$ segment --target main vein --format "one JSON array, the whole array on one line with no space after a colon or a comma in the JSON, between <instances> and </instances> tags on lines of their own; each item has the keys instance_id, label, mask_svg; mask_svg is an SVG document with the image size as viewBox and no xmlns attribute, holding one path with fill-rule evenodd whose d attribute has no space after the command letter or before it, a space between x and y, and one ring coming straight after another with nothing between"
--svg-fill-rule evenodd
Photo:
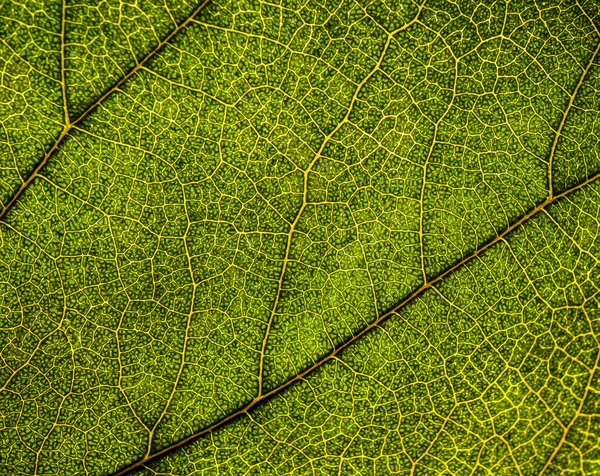
<instances>
[{"instance_id":1,"label":"main vein","mask_svg":"<svg viewBox=\"0 0 600 476\"><path fill-rule=\"evenodd\" d=\"M325 363L333 359L346 348L379 326L402 308L449 275L469 262L503 239L526 221L553 203L600 178L600 173L595 174L579 184L556 195L552 192L552 160L567 117L583 81L600 50L599 43L584 70L563 114L551 148L548 167L549 195L547 199L532 209L485 244L418 288L392 308L340 345L292 378L268 392L263 392L264 357L268 338L283 286L283 280L289 259L292 236L303 212L308 202L307 195L308 175L320 157L327 144L348 120L362 88L379 69L394 35L416 23L424 5L421 5L414 19L387 35L387 39L379 58L374 67L358 85L352 97L346 114L333 130L325 137L315 155L304 172L303 195L302 203L296 216L290 227L282 268L275 300L271 311L260 354L259 391L257 397L248 404L211 425L153 454L149 454L116 474L120 476L128 473L139 467L220 427L249 411L260 403L278 394L284 389L301 380ZM64 71L65 39L65 6L63 0L61 26L61 79L65 125L58 138L0 212L0 221L25 190L34 180L73 128L139 71L156 53L191 22L211 0L203 0L182 23L178 25L123 77L95 101L74 120L70 120L67 105L66 87Z\"/></svg>"},{"instance_id":2,"label":"main vein","mask_svg":"<svg viewBox=\"0 0 600 476\"><path fill-rule=\"evenodd\" d=\"M599 43L573 92L556 132L549 155L549 192L547 198L482 246L472 252L431 280L427 281L388 311L380 315L372 322L340 345L295 376L273 389L265 393L262 386L265 350L270 330L277 308L287 265L293 232L307 203L307 186L308 174L321 155L326 145L334 135L348 120L361 89L380 67L384 56L394 35L418 21L423 5L421 5L415 18L394 32L389 33L381 54L375 66L367 76L359 83L351 100L347 113L330 134L325 137L317 152L304 172L303 202L290 228L276 296L271 312L261 350L259 376L259 389L257 397L237 411L226 416L209 426L151 455L147 455L118 472L114 476L123 476L146 464L211 432L251 410L259 404L278 394L286 388L303 379L315 370L334 358L346 348L368 333L379 327L384 321L455 271L462 267L505 238L513 231L539 212L546 209L551 204L593 182L600 178L600 171L580 183L558 194L553 194L551 178L551 169L558 142L568 116L581 85L600 49Z\"/></svg>"}]
</instances>

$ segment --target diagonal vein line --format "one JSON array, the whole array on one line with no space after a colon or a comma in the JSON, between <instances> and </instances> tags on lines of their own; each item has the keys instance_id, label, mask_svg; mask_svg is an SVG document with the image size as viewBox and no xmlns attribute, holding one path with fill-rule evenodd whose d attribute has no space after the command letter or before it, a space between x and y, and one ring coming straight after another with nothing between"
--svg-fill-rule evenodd
<instances>
[{"instance_id":1,"label":"diagonal vein line","mask_svg":"<svg viewBox=\"0 0 600 476\"><path fill-rule=\"evenodd\" d=\"M296 224L306 204L307 182L307 174L319 157L325 145L349 117L358 94L366 82L379 68L392 37L417 21L424 4L421 4L418 13L408 24L389 34L386 43L374 69L358 85L346 115L334 130L327 136L305 172L303 203L290 229L284 262L279 280L277 295L268 323L261 350L260 361L258 395L248 404L211 425L151 455L147 454L141 459L116 473L115 476L122 476L215 430L249 411L260 403L273 397L294 383L301 380L313 371L334 358L346 348L377 327L391 316L432 287L503 239L527 220L546 208L551 204L600 178L600 171L579 184L558 194L553 194L552 177L552 165L558 142L576 97L583 82L600 50L600 42L598 43L573 92L562 116L550 150L548 162L548 184L549 192L546 199L486 243L431 280L427 281L391 309L378 317L377 319L307 368L289 380L268 392L263 393L264 356L270 328L276 311L288 257L291 237Z\"/></svg>"},{"instance_id":2,"label":"diagonal vein line","mask_svg":"<svg viewBox=\"0 0 600 476\"><path fill-rule=\"evenodd\" d=\"M554 192L553 181L553 161L559 140L562 136L562 131L565 126L567 118L569 114L584 80L594 64L596 58L600 52L600 40L583 71L575 88L569 98L567 106L562 116L553 141L550 152L548 164L548 185L549 195L551 198Z\"/></svg>"},{"instance_id":3,"label":"diagonal vein line","mask_svg":"<svg viewBox=\"0 0 600 476\"><path fill-rule=\"evenodd\" d=\"M551 149L549 164L549 182L550 194L548 198L505 229L485 244L471 253L437 276L414 291L395 306L353 336L295 376L269 392L263 393L242 408L207 427L153 454L148 455L118 472L116 476L124 475L220 427L246 413L259 404L275 396L288 387L304 378L327 362L335 358L345 349L365 335L377 328L386 320L442 280L483 253L535 215L560 199L596 181L600 176L600 171L579 184L556 195L552 195L552 180L551 175L552 161L561 132L576 95L584 79L600 49L600 42L581 77L563 115ZM131 78L165 45L192 21L197 14L208 4L210 0L203 0L193 12L113 86L103 94L74 120L70 121L65 108L65 127L52 146L0 212L0 221L37 176L71 130L107 98ZM66 97L63 67L63 99L66 109ZM63 6L63 24L64 22L64 4ZM62 33L64 42L64 24ZM64 61L64 43L62 48Z\"/></svg>"},{"instance_id":4,"label":"diagonal vein line","mask_svg":"<svg viewBox=\"0 0 600 476\"><path fill-rule=\"evenodd\" d=\"M194 18L211 0L203 0L183 22L178 25L141 60L124 76L114 85L103 94L74 120L70 121L65 108L65 126L53 145L43 157L19 188L13 195L7 205L3 207L0 213L0 221L19 198L25 190L34 180L41 171L50 158L57 150L59 146L68 135L72 129L95 109L108 97L122 86L133 76L164 46L191 22ZM61 43L61 65L64 64L64 20L61 29L62 34ZM63 89L63 102L66 109L66 86L64 83L64 66L61 66L61 70ZM64 19L64 5L63 6L63 19Z\"/></svg>"},{"instance_id":5,"label":"diagonal vein line","mask_svg":"<svg viewBox=\"0 0 600 476\"><path fill-rule=\"evenodd\" d=\"M67 98L67 87L65 75L65 59L66 37L66 0L62 0L61 9L61 21L60 44L60 78L63 108L63 117L65 128L70 124L70 117ZM11 200L12 203L17 198ZM4 210L0 217L4 214Z\"/></svg>"},{"instance_id":6,"label":"diagonal vein line","mask_svg":"<svg viewBox=\"0 0 600 476\"><path fill-rule=\"evenodd\" d=\"M147 457L141 459L116 473L115 476L122 476L146 464L211 432L242 415L248 412L259 404L275 396L288 387L301 380L324 364L338 356L343 350L379 326L386 320L398 312L405 306L451 274L465 265L505 238L512 232L528 220L552 204L593 182L600 178L600 171L579 184L547 199L532 209L485 244L460 260L451 267L417 289L392 308L356 334L292 378L270 391L259 396L243 407L209 426Z\"/></svg>"}]
</instances>

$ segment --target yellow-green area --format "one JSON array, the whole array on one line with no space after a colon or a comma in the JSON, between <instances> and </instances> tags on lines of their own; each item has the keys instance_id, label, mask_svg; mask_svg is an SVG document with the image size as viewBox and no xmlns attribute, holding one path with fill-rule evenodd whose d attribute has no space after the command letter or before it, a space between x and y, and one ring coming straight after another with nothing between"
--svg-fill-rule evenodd
<instances>
[{"instance_id":1,"label":"yellow-green area","mask_svg":"<svg viewBox=\"0 0 600 476\"><path fill-rule=\"evenodd\" d=\"M219 474L344 475L356 474L539 475L600 473L600 101L600 5L599 1L301 0L0 0L0 475Z\"/></svg>"}]
</instances>

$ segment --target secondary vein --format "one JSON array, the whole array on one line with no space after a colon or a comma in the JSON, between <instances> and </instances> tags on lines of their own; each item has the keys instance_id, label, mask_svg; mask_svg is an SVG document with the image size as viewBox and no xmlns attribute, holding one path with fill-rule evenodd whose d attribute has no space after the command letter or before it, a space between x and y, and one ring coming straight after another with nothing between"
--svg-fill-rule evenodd
<instances>
[{"instance_id":1,"label":"secondary vein","mask_svg":"<svg viewBox=\"0 0 600 476\"><path fill-rule=\"evenodd\" d=\"M8 211L16 202L22 194L38 175L53 154L57 151L59 146L73 129L80 122L102 103L105 99L111 95L122 86L133 76L165 45L191 22L194 18L211 0L203 0L193 11L187 18L174 29L161 41L141 60L124 76L114 85L103 94L75 119L70 121L66 103L66 88L64 72L65 28L65 6L63 2L61 25L61 82L63 90L63 103L65 124L63 130L49 150L44 155L27 178L16 191L6 205L0 211L0 222Z\"/></svg>"},{"instance_id":2,"label":"secondary vein","mask_svg":"<svg viewBox=\"0 0 600 476\"><path fill-rule=\"evenodd\" d=\"M287 239L283 262L275 298L273 306L272 306L260 353L258 384L258 398L263 395L264 361L267 344L274 318L276 314L282 290L284 278L289 260L289 256L293 234L304 210L308 202L308 177L312 169L322 154L326 146L338 131L347 123L355 105L361 90L364 86L379 69L388 50L392 40L395 35L405 30L417 22L425 3L423 3L419 8L414 18L402 26L391 32L387 33L386 41L375 65L357 86L350 101L347 111L343 118L327 136L323 140L319 148L309 164L303 173L303 194L302 203L290 228Z\"/></svg>"}]
</instances>

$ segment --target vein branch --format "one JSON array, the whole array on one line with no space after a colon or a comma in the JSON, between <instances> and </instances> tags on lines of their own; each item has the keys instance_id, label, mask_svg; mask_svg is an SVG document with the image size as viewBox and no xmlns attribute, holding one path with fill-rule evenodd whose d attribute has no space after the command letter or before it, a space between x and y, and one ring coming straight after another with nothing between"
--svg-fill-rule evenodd
<instances>
[{"instance_id":1,"label":"vein branch","mask_svg":"<svg viewBox=\"0 0 600 476\"><path fill-rule=\"evenodd\" d=\"M258 399L263 395L264 362L267 344L271 329L277 310L283 286L284 278L289 260L292 238L302 214L308 203L308 178L311 171L318 160L322 155L325 148L338 131L348 122L362 88L380 68L384 58L395 35L411 26L417 22L425 3L423 3L419 8L414 18L402 26L387 34L386 41L375 65L371 70L356 87L347 109L346 113L342 119L335 127L323 140L319 148L309 164L303 173L303 193L301 205L291 226L288 234L284 257L275 298L270 314L260 353L258 384Z\"/></svg>"},{"instance_id":2,"label":"vein branch","mask_svg":"<svg viewBox=\"0 0 600 476\"><path fill-rule=\"evenodd\" d=\"M551 198L554 192L553 181L553 161L559 140L562 134L565 124L578 93L600 50L600 41L599 41L589 61L583 71L575 88L569 98L569 101L564 112L554 137L549 156L548 163L548 196Z\"/></svg>"},{"instance_id":3,"label":"vein branch","mask_svg":"<svg viewBox=\"0 0 600 476\"><path fill-rule=\"evenodd\" d=\"M475 250L446 270L422 285L388 311L380 315L377 319L301 372L292 378L268 392L262 393L249 403L235 412L228 415L209 426L161 450L134 463L118 472L115 476L123 476L138 468L223 426L227 423L247 413L259 404L277 395L285 389L295 383L304 379L311 373L329 361L337 357L342 351L361 338L378 327L386 320L397 313L407 305L428 290L462 267L482 254L488 249L504 239L512 232L538 213L546 209L552 204L586 186L600 179L600 172L597 173L576 185L558 194L552 195L511 224L485 244Z\"/></svg>"},{"instance_id":4,"label":"vein branch","mask_svg":"<svg viewBox=\"0 0 600 476\"><path fill-rule=\"evenodd\" d=\"M67 97L65 73L65 58L66 36L66 0L62 0L61 13L61 22L60 45L60 78L62 94L63 110L63 117L65 128L69 127L70 119Z\"/></svg>"}]
</instances>

